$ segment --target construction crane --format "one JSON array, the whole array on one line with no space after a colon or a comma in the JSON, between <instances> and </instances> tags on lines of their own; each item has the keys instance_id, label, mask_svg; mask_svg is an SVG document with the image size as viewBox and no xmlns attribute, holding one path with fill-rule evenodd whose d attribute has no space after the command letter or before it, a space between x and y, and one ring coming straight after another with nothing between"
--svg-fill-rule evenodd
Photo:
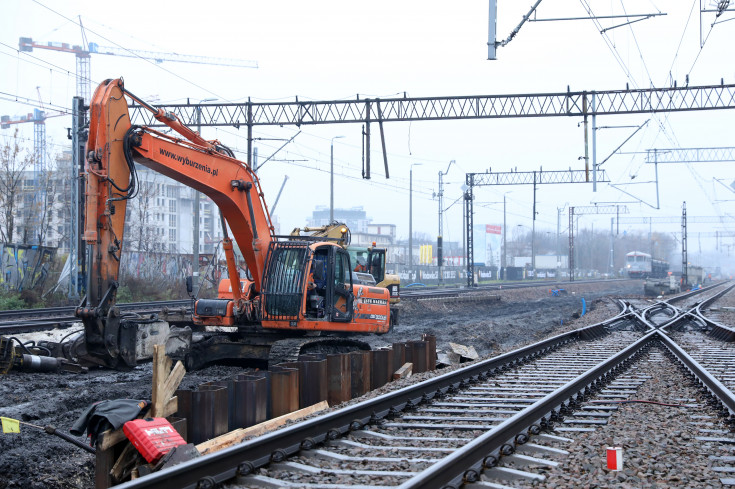
<instances>
[{"instance_id":1,"label":"construction crane","mask_svg":"<svg viewBox=\"0 0 735 489\"><path fill-rule=\"evenodd\" d=\"M16 124L29 123L34 123L34 158L35 162L34 167L34 180L36 180L39 174L45 170L45 153L46 135L45 120L46 118L45 111L38 109L33 109L33 112L22 116L12 116L4 115L0 117L0 129L7 129Z\"/></svg>"},{"instance_id":2,"label":"construction crane","mask_svg":"<svg viewBox=\"0 0 735 489\"><path fill-rule=\"evenodd\" d=\"M252 68L259 68L256 61L197 56L182 55L177 53L167 53L116 48L101 46L95 43L87 43L86 34L80 17L79 21L82 37L82 45L56 42L39 43L28 37L19 37L19 51L24 52L32 52L35 48L74 54L76 58L76 96L81 99L80 106L78 113L83 114L83 105L91 103L91 71L90 62L91 54L100 54L131 57L150 60L160 63L166 61ZM78 225L73 223L70 247L70 256L80 257L78 250L80 239ZM79 161L78 151L75 147L73 154L72 165L72 175L78 174L78 168L84 164ZM72 185L71 201L77 203L84 199L79 194L79 185ZM73 142L80 132L73 128L84 126L84 121L75 118L71 137ZM72 261L72 277L76 276L82 266L76 259ZM80 278L77 282L77 290L69 293L76 297L80 290L82 281Z\"/></svg>"},{"instance_id":3,"label":"construction crane","mask_svg":"<svg viewBox=\"0 0 735 489\"><path fill-rule=\"evenodd\" d=\"M31 209L28 215L26 226L32 230L34 236L38 226L37 218L39 214L38 206L43 202L44 198L39 182L42 176L46 166L45 157L46 133L45 122L46 116L44 111L39 109L34 109L33 112L26 115L13 117L6 115L0 116L0 129L7 129L16 124L29 123L34 123L34 150L33 173L33 187L34 191L30 205Z\"/></svg>"},{"instance_id":4,"label":"construction crane","mask_svg":"<svg viewBox=\"0 0 735 489\"><path fill-rule=\"evenodd\" d=\"M34 191L32 204L32 211L29 216L28 224L35 232L36 226L36 221L39 215L37 207L41 203L45 202L45 187L39 183L46 170L46 131L45 120L48 118L68 115L64 113L60 113L52 115L46 115L45 108L41 96L40 87L36 87L38 92L39 102L42 110L33 109L33 112L22 116L10 116L6 115L0 116L0 129L7 129L16 124L29 123L34 123L34 146L33 187ZM39 237L39 245L42 241Z\"/></svg>"},{"instance_id":5,"label":"construction crane","mask_svg":"<svg viewBox=\"0 0 735 489\"><path fill-rule=\"evenodd\" d=\"M12 116L4 115L0 117L0 129L9 129L11 125L25 123L34 123L34 148L36 177L46 169L46 132L45 121L47 118L63 116L68 114L62 113L47 116L41 95L40 87L36 87L38 92L38 96L41 109L34 109L33 112L22 116Z\"/></svg>"},{"instance_id":6,"label":"construction crane","mask_svg":"<svg viewBox=\"0 0 735 489\"><path fill-rule=\"evenodd\" d=\"M248 68L258 68L258 61L187 55L180 54L128 49L116 47L101 46L96 43L89 43L87 49L86 37L83 30L84 46L74 45L68 43L52 42L43 43L35 42L29 37L20 37L18 49L22 52L32 52L35 48L75 54L76 58L76 73L77 87L76 92L77 96L82 97L85 103L89 103L91 94L90 60L91 54L98 54L120 56L150 60L160 63L167 61Z\"/></svg>"}]
</instances>

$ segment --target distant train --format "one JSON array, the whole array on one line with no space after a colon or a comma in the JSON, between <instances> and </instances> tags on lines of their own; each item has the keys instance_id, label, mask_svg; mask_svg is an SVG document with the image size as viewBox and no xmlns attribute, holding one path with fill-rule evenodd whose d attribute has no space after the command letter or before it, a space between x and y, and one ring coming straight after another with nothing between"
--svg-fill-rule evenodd
<instances>
[{"instance_id":1,"label":"distant train","mask_svg":"<svg viewBox=\"0 0 735 489\"><path fill-rule=\"evenodd\" d=\"M651 255L643 252L633 251L626 254L625 273L630 278L662 278L667 276L669 268L668 262L662 260L652 259Z\"/></svg>"}]
</instances>

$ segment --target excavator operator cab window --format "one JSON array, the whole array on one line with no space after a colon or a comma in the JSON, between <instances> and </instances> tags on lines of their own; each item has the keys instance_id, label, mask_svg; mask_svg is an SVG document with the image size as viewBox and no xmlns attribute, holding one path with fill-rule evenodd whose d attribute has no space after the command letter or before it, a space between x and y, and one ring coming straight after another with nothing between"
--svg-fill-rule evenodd
<instances>
[{"instance_id":1,"label":"excavator operator cab window","mask_svg":"<svg viewBox=\"0 0 735 489\"><path fill-rule=\"evenodd\" d=\"M303 244L273 243L269 252L268 272L264 279L263 292L265 308L264 312L266 316L276 319L289 319L297 317L303 296L303 290L305 280L304 273L306 269L307 249Z\"/></svg>"},{"instance_id":2,"label":"excavator operator cab window","mask_svg":"<svg viewBox=\"0 0 735 489\"><path fill-rule=\"evenodd\" d=\"M368 273L368 269L369 265L368 260L368 253L365 251L352 251L350 254L353 261L354 271L364 273Z\"/></svg>"},{"instance_id":3,"label":"excavator operator cab window","mask_svg":"<svg viewBox=\"0 0 735 489\"><path fill-rule=\"evenodd\" d=\"M319 319L324 318L326 312L325 307L325 301L327 293L327 274L328 250L317 250L312 258L307 294L306 313L306 317L315 318Z\"/></svg>"},{"instance_id":4,"label":"excavator operator cab window","mask_svg":"<svg viewBox=\"0 0 735 489\"><path fill-rule=\"evenodd\" d=\"M341 322L348 322L352 319L354 297L352 291L352 279L349 254L343 249L336 247L332 247L333 258L332 262L333 264L330 283L331 287L331 320Z\"/></svg>"},{"instance_id":5,"label":"excavator operator cab window","mask_svg":"<svg viewBox=\"0 0 735 489\"><path fill-rule=\"evenodd\" d=\"M385 269L385 250L381 249L382 250L371 250L369 257L369 261L368 272L371 273L377 283L384 281Z\"/></svg>"},{"instance_id":6,"label":"excavator operator cab window","mask_svg":"<svg viewBox=\"0 0 735 489\"><path fill-rule=\"evenodd\" d=\"M352 320L354 299L352 288L352 280L349 255L346 251L339 247L327 245L317 248L312 255L311 264L308 280L305 313L305 318L341 322L348 322Z\"/></svg>"}]
</instances>

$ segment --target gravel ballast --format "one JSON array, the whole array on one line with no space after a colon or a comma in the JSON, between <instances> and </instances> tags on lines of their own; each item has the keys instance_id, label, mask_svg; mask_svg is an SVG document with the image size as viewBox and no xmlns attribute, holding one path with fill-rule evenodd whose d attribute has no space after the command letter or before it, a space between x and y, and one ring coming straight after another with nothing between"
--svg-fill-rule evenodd
<instances>
[{"instance_id":1,"label":"gravel ballast","mask_svg":"<svg viewBox=\"0 0 735 489\"><path fill-rule=\"evenodd\" d=\"M707 488L721 487L718 474L711 470L714 461L708 458L732 454L728 446L720 443L700 441L697 437L727 437L735 439L731 434L719 433L726 428L715 411L703 401L703 392L672 360L665 356L660 348L654 348L640 361L646 364L642 369L653 377L640 386L635 399L670 404L686 404L692 407L675 407L643 403L623 404L611 417L608 424L591 432L570 434L562 433L576 441L563 447L571 454L557 461L562 462L557 468L538 471L546 476L546 480L533 487L557 488L576 487L582 488L607 487L634 488L662 488L666 487ZM614 472L606 468L606 447L623 447L623 470Z\"/></svg>"},{"instance_id":2,"label":"gravel ballast","mask_svg":"<svg viewBox=\"0 0 735 489\"><path fill-rule=\"evenodd\" d=\"M434 302L404 301L400 325L391 333L381 336L361 337L377 347L397 342L420 339L423 332L436 335L438 349L447 351L449 341L475 347L481 357L497 354L566 330L601 321L617 313L617 305L603 297L640 295L641 281L610 282L563 285L567 293L557 296L551 294L548 286L529 289L491 291L487 300ZM52 425L65 433L87 406L96 401L120 398L150 399L151 383L151 367L148 363L128 372L97 370L84 374L39 374L12 372L0 379L0 415L18 419L41 426ZM23 427L20 435L0 433L0 489L16 487L60 488L64 489L93 487L94 456L59 439L34 429ZM214 366L186 374L181 387L190 388L208 381L225 379L243 371L238 367ZM582 308L582 297L586 300L587 314L579 319ZM422 374L404 382L414 382L429 374ZM399 381L395 387L405 384Z\"/></svg>"}]
</instances>

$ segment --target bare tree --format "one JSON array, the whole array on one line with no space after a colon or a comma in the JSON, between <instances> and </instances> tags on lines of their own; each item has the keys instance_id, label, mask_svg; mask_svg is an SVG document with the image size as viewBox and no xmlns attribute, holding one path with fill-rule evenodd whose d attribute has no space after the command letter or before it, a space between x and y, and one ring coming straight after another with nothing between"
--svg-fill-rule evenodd
<instances>
[{"instance_id":1,"label":"bare tree","mask_svg":"<svg viewBox=\"0 0 735 489\"><path fill-rule=\"evenodd\" d=\"M139 170L140 184L137 196L128 202L126 220L129 232L125 233L134 244L132 248L140 252L160 251L160 244L163 240L163 236L157 235L161 226L157 226L155 222L163 218L154 212L158 206L157 199L160 194L161 178L156 174Z\"/></svg>"},{"instance_id":2,"label":"bare tree","mask_svg":"<svg viewBox=\"0 0 735 489\"><path fill-rule=\"evenodd\" d=\"M12 137L6 137L0 149L0 239L6 243L12 242L17 231L16 226L16 219L23 193L24 175L34 165L35 158L32 152L21 146L18 129L16 128Z\"/></svg>"},{"instance_id":3,"label":"bare tree","mask_svg":"<svg viewBox=\"0 0 735 489\"><path fill-rule=\"evenodd\" d=\"M47 149L48 159L48 166L39 173L36 181L37 209L36 214L38 239L40 245L48 245L48 238L50 229L55 222L59 222L54 217L54 211L57 205L61 183L58 167L57 155L52 155Z\"/></svg>"}]
</instances>

